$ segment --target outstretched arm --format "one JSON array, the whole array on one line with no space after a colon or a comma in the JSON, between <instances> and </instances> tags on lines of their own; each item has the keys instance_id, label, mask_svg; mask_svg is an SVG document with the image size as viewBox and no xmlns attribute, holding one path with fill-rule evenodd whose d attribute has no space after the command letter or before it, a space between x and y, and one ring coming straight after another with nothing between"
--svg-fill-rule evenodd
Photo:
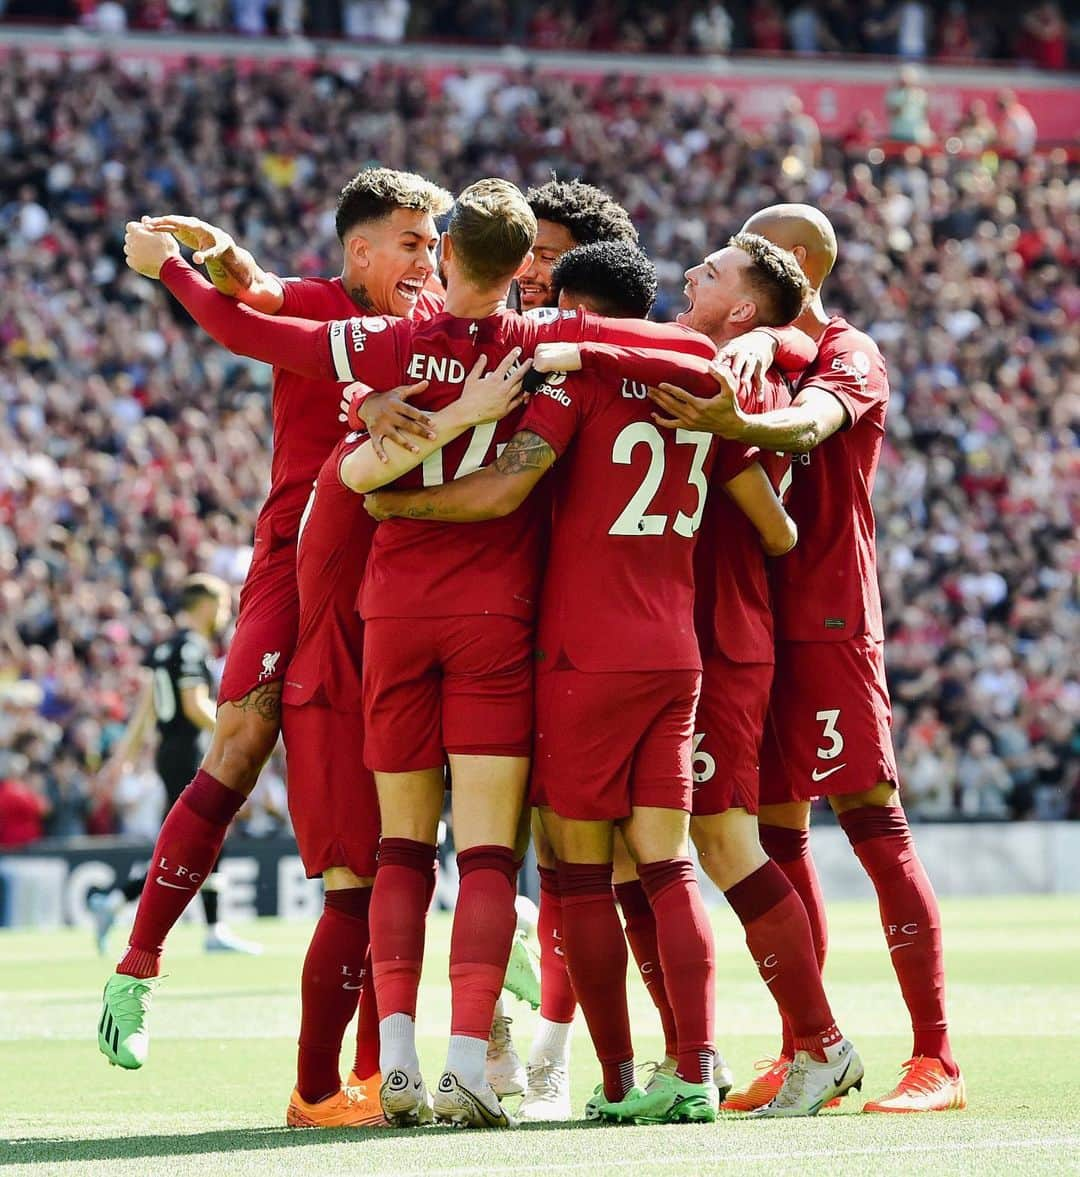
<instances>
[{"instance_id":1,"label":"outstretched arm","mask_svg":"<svg viewBox=\"0 0 1080 1177\"><path fill-rule=\"evenodd\" d=\"M519 431L512 438L494 464L437 487L413 490L389 490L365 497L365 508L377 519L396 517L452 522L473 522L509 515L521 505L557 457L553 448L540 436L529 431Z\"/></svg>"},{"instance_id":2,"label":"outstretched arm","mask_svg":"<svg viewBox=\"0 0 1080 1177\"><path fill-rule=\"evenodd\" d=\"M169 233L183 245L194 251L193 259L196 265L204 265L211 281L218 290L263 313L276 314L285 302L282 284L278 277L261 269L250 252L237 245L232 237L222 229L195 217L168 214L160 217L142 217L142 224L155 231Z\"/></svg>"}]
</instances>

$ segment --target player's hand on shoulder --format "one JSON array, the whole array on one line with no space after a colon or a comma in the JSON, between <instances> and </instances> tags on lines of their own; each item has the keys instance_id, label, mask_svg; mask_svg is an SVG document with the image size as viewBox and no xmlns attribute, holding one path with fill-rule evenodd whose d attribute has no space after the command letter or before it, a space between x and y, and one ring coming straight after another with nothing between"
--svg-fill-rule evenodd
<instances>
[{"instance_id":1,"label":"player's hand on shoulder","mask_svg":"<svg viewBox=\"0 0 1080 1177\"><path fill-rule=\"evenodd\" d=\"M523 384L526 374L531 370L532 360L519 363L521 348L515 347L506 354L498 365L486 373L487 359L480 355L465 380L461 396L456 404L458 411L464 413L471 424L500 420L523 403L525 394Z\"/></svg>"},{"instance_id":2,"label":"player's hand on shoulder","mask_svg":"<svg viewBox=\"0 0 1080 1177\"><path fill-rule=\"evenodd\" d=\"M536 371L544 373L555 372L569 372L581 370L582 365L580 349L577 343L570 342L552 342L538 344L534 350L533 365Z\"/></svg>"},{"instance_id":3,"label":"player's hand on shoulder","mask_svg":"<svg viewBox=\"0 0 1080 1177\"><path fill-rule=\"evenodd\" d=\"M727 366L737 387L746 386L755 394L760 394L763 377L773 363L777 348L777 340L763 331L752 331L729 341L718 351L715 362Z\"/></svg>"},{"instance_id":4,"label":"player's hand on shoulder","mask_svg":"<svg viewBox=\"0 0 1080 1177\"><path fill-rule=\"evenodd\" d=\"M429 385L427 379L413 384L399 387L388 392L363 394L356 413L371 437L372 447L380 461L388 462L385 441L391 441L413 453L419 453L419 447L411 440L411 436L434 440L436 436L430 417L421 410L407 403L408 399L426 390Z\"/></svg>"},{"instance_id":5,"label":"player's hand on shoulder","mask_svg":"<svg viewBox=\"0 0 1080 1177\"><path fill-rule=\"evenodd\" d=\"M711 399L700 398L677 386L665 383L656 388L649 388L649 396L667 416L653 412L655 423L669 429L682 428L708 432L730 439L741 438L746 422L746 415L739 406L736 394L737 387L731 372L726 364L714 361L708 370L719 386L718 394Z\"/></svg>"},{"instance_id":6,"label":"player's hand on shoulder","mask_svg":"<svg viewBox=\"0 0 1080 1177\"><path fill-rule=\"evenodd\" d=\"M180 257L179 245L171 235L157 232L135 221L126 224L124 247L125 260L129 268L142 275L157 280L160 276L161 268L169 257Z\"/></svg>"}]
</instances>

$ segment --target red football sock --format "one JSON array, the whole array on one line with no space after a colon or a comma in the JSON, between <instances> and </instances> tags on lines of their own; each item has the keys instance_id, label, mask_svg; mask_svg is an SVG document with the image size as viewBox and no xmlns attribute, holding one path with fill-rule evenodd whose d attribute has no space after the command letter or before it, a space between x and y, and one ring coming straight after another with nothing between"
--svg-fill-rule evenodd
<instances>
[{"instance_id":1,"label":"red football sock","mask_svg":"<svg viewBox=\"0 0 1080 1177\"><path fill-rule=\"evenodd\" d=\"M369 919L372 968L380 1020L399 1012L415 1019L417 994L423 958L427 911L433 879L432 866L436 852L435 845L400 838L383 838L380 843L378 866L372 891Z\"/></svg>"},{"instance_id":2,"label":"red football sock","mask_svg":"<svg viewBox=\"0 0 1080 1177\"><path fill-rule=\"evenodd\" d=\"M937 1058L951 1077L959 1073L949 1044L944 995L944 967L939 910L936 895L912 843L906 816L901 807L864 806L839 815L839 820L855 852L871 880L878 897L879 911L891 958L912 1023L914 1034L913 1055Z\"/></svg>"},{"instance_id":3,"label":"red football sock","mask_svg":"<svg viewBox=\"0 0 1080 1177\"><path fill-rule=\"evenodd\" d=\"M698 886L692 862L687 857L639 865L638 873L655 915L659 953L663 968L667 990L677 1027L677 1074L686 1082L707 1083L712 1081L714 1057L715 969L715 947L711 928Z\"/></svg>"},{"instance_id":4,"label":"red football sock","mask_svg":"<svg viewBox=\"0 0 1080 1177\"><path fill-rule=\"evenodd\" d=\"M460 882L452 929L449 972L452 1002L451 1034L487 1040L490 1034L495 1005L503 984L516 924L515 891L517 869L513 849L496 845L481 845L459 852L456 858Z\"/></svg>"},{"instance_id":5,"label":"red football sock","mask_svg":"<svg viewBox=\"0 0 1080 1177\"><path fill-rule=\"evenodd\" d=\"M117 972L142 978L160 974L160 959L166 937L213 868L223 844L232 819L246 800L242 794L225 786L201 768L166 816L158 836L137 910L128 950L117 967Z\"/></svg>"},{"instance_id":6,"label":"red football sock","mask_svg":"<svg viewBox=\"0 0 1080 1177\"><path fill-rule=\"evenodd\" d=\"M560 862L557 867L563 918L563 929L567 963L575 992L583 1010L602 1071L605 1098L620 1101L633 1084L633 1055L626 992L627 946L612 894L612 866Z\"/></svg>"},{"instance_id":7,"label":"red football sock","mask_svg":"<svg viewBox=\"0 0 1080 1177\"><path fill-rule=\"evenodd\" d=\"M309 1102L316 1102L336 1093L341 1086L339 1060L344 1033L356 1009L357 998L363 982L364 966L368 953L368 917L371 889L365 887L326 891L324 898L324 910L316 926L304 963L301 981L301 1023L299 1040L297 1088L302 1098Z\"/></svg>"},{"instance_id":8,"label":"red football sock","mask_svg":"<svg viewBox=\"0 0 1080 1177\"><path fill-rule=\"evenodd\" d=\"M668 1057L675 1057L678 1045L676 1026L673 1012L667 996L664 973L659 956L655 915L639 879L614 885L615 895L622 909L626 935L646 988L660 1016L665 1042L665 1052Z\"/></svg>"},{"instance_id":9,"label":"red football sock","mask_svg":"<svg viewBox=\"0 0 1080 1177\"><path fill-rule=\"evenodd\" d=\"M356 1035L356 1050L353 1068L353 1073L360 1079L368 1079L379 1070L380 1037L378 1007L371 969L370 952L365 962L365 981L360 997Z\"/></svg>"},{"instance_id":10,"label":"red football sock","mask_svg":"<svg viewBox=\"0 0 1080 1177\"><path fill-rule=\"evenodd\" d=\"M802 901L808 915L819 970L823 970L827 952L828 934L824 900L810 847L810 833L808 829L795 829L759 824L759 838L763 849L781 869ZM793 1034L789 1025L783 1020L783 1038L781 1052L784 1057L791 1058L794 1052Z\"/></svg>"},{"instance_id":11,"label":"red football sock","mask_svg":"<svg viewBox=\"0 0 1080 1177\"><path fill-rule=\"evenodd\" d=\"M841 1040L822 983L806 909L776 862L769 861L725 892L726 897L743 926L748 947L787 1024L792 1029L794 1049L807 1050L824 1062L824 1048Z\"/></svg>"},{"instance_id":12,"label":"red football sock","mask_svg":"<svg viewBox=\"0 0 1080 1177\"><path fill-rule=\"evenodd\" d=\"M549 1022L568 1023L573 1020L577 1003L566 962L563 944L563 915L557 873L556 869L539 867L540 889L537 933L540 947L541 999L540 1015Z\"/></svg>"}]
</instances>

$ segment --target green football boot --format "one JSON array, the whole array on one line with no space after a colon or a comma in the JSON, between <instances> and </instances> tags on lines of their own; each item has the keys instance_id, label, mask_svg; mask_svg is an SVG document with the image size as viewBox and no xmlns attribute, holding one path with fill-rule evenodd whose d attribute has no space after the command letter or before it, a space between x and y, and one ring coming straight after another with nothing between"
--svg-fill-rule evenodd
<instances>
[{"instance_id":1,"label":"green football boot","mask_svg":"<svg viewBox=\"0 0 1080 1177\"><path fill-rule=\"evenodd\" d=\"M518 931L514 936L503 987L514 996L527 1003L535 1010L540 1007L540 978L538 961L530 948L524 931Z\"/></svg>"},{"instance_id":2,"label":"green football boot","mask_svg":"<svg viewBox=\"0 0 1080 1177\"><path fill-rule=\"evenodd\" d=\"M603 1105L599 1114L606 1119L643 1124L714 1123L718 1117L719 1093L714 1083L689 1083L662 1070L658 1070L651 1078L647 1093L635 1088L620 1102Z\"/></svg>"},{"instance_id":3,"label":"green football boot","mask_svg":"<svg viewBox=\"0 0 1080 1177\"><path fill-rule=\"evenodd\" d=\"M132 1070L139 1069L145 1063L149 1050L148 1015L153 993L161 981L161 977L141 979L121 974L113 974L106 983L103 994L102 1010L98 1026L98 1048L109 1060L111 1064Z\"/></svg>"},{"instance_id":4,"label":"green football boot","mask_svg":"<svg viewBox=\"0 0 1080 1177\"><path fill-rule=\"evenodd\" d=\"M646 1093L643 1089L635 1085L627 1092L622 1101L615 1102L605 1099L602 1083L594 1089L593 1094L585 1105L584 1116L585 1120L604 1120L610 1122L633 1122L627 1118L611 1114L611 1109L620 1107L625 1103L645 1098Z\"/></svg>"}]
</instances>

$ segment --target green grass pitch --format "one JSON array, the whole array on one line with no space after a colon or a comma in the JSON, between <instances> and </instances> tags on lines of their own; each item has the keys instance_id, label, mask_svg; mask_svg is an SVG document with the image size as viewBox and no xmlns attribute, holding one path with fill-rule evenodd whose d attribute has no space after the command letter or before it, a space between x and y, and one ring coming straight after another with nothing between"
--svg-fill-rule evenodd
<instances>
[{"instance_id":1,"label":"green grass pitch","mask_svg":"<svg viewBox=\"0 0 1080 1177\"><path fill-rule=\"evenodd\" d=\"M931 1116L860 1116L858 1097L814 1120L755 1122L728 1118L714 1127L622 1128L575 1124L498 1133L450 1130L303 1132L282 1127L293 1078L299 971L309 927L270 920L239 929L267 946L261 958L203 956L200 929L185 923L174 936L166 960L169 978L156 997L151 1060L138 1074L108 1067L95 1045L98 996L110 963L94 956L88 931L0 933L0 1164L12 1175L96 1177L107 1174L217 1177L395 1174L553 1174L873 1174L1080 1173L1080 1089L1073 1076L1080 1035L1080 922L1074 898L1025 897L951 901L943 905L954 1042L968 1081L969 1111ZM909 1048L906 1019L871 904L833 905L828 980L834 1008L846 1032L856 1040L868 1068L864 1096L887 1091ZM719 1045L741 1080L776 1044L776 1018L728 910L717 908ZM420 1015L421 1055L430 1084L440 1072L448 1023L448 916L432 920ZM640 1061L660 1051L657 1019L636 976L630 988ZM584 1026L579 1022L572 1061L575 1103L579 1110L599 1076ZM522 1054L527 1050L534 1014L516 1005L514 1033Z\"/></svg>"}]
</instances>

